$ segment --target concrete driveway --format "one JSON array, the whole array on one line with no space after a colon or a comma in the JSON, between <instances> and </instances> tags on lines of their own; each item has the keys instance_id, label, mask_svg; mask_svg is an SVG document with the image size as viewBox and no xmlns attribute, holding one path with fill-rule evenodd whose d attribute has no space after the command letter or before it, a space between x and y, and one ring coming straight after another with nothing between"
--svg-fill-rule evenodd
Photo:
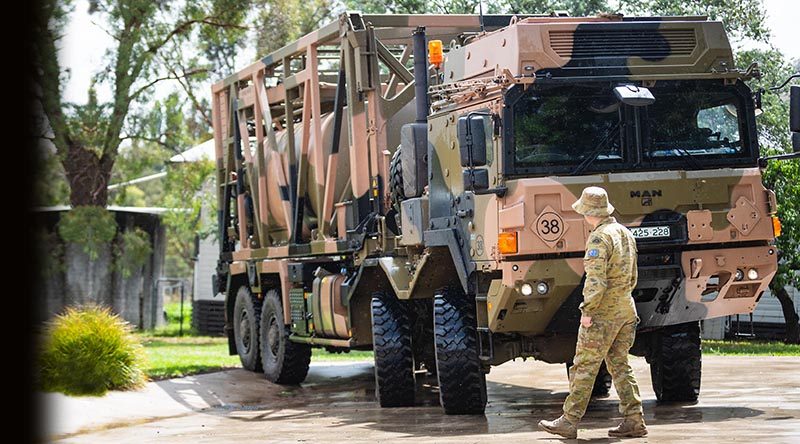
<instances>
[{"instance_id":1,"label":"concrete driveway","mask_svg":"<svg viewBox=\"0 0 800 444\"><path fill-rule=\"evenodd\" d=\"M52 394L46 395L49 437L60 442L123 443L160 442L189 443L222 442L355 442L451 442L464 443L562 441L536 429L537 420L558 417L567 389L565 366L518 360L494 368L488 378L489 402L485 416L446 416L439 407L434 379L420 382L417 408L380 409L375 400L372 362L334 363L313 363L307 381L301 386L279 386L266 382L261 375L239 369L151 383L139 392L114 392L102 398L73 398ZM719 442L800 443L800 357L738 357L704 356L701 400L693 405L657 405L651 388L648 366L642 358L631 358L640 385L650 436L635 442ZM600 442L620 441L607 437L606 430L620 419L614 390L609 398L593 400L579 430L579 439Z\"/></svg>"}]
</instances>

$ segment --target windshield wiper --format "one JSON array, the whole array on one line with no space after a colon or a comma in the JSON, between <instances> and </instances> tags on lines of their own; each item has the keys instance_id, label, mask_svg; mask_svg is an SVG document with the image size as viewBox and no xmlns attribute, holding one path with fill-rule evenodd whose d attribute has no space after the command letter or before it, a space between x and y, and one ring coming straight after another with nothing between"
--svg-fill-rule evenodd
<instances>
[{"instance_id":1,"label":"windshield wiper","mask_svg":"<svg viewBox=\"0 0 800 444\"><path fill-rule=\"evenodd\" d=\"M607 130L602 141L597 145L588 157L575 168L576 169L569 174L571 175L575 175L579 174L589 167L604 149L617 133L621 124L620 120L614 127Z\"/></svg>"},{"instance_id":2,"label":"windshield wiper","mask_svg":"<svg viewBox=\"0 0 800 444\"><path fill-rule=\"evenodd\" d=\"M691 169L700 169L701 167L694 155L689 152L686 148L680 147L675 147L674 150L681 155L677 156L683 160L684 160L684 165L688 166ZM655 163L654 159L652 155L652 149L648 157L649 161L651 165Z\"/></svg>"},{"instance_id":3,"label":"windshield wiper","mask_svg":"<svg viewBox=\"0 0 800 444\"><path fill-rule=\"evenodd\" d=\"M692 154L685 148L681 147L675 149L680 153L682 158L686 160L685 164L689 165L690 168L695 169L700 169L700 165Z\"/></svg>"}]
</instances>

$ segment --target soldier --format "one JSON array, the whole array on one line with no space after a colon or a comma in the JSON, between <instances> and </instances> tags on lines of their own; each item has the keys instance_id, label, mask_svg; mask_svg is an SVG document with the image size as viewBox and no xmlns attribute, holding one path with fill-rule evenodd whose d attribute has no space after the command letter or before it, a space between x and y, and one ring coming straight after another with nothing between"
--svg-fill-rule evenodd
<instances>
[{"instance_id":1,"label":"soldier","mask_svg":"<svg viewBox=\"0 0 800 444\"><path fill-rule=\"evenodd\" d=\"M580 199L572 205L573 209L584 216L593 229L587 242L584 263L586 277L583 291L584 301L580 304L581 316L574 361L569 373L570 392L563 405L563 415L553 421L539 421L539 429L569 438L577 438L577 425L585 412L601 362L605 360L620 399L619 409L624 419L617 427L609 430L610 437L639 437L647 435L639 391L632 369L628 362L628 352L633 344L637 324L639 320L631 293L637 282L637 252L635 239L629 230L611 217L614 207L610 204L605 190L597 186L584 189Z\"/></svg>"}]
</instances>

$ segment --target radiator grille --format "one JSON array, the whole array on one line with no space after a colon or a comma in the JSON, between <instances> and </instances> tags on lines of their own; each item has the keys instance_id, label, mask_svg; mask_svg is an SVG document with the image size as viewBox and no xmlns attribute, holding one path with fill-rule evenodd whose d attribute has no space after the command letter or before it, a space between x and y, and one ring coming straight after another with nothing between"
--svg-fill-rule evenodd
<instances>
[{"instance_id":1,"label":"radiator grille","mask_svg":"<svg viewBox=\"0 0 800 444\"><path fill-rule=\"evenodd\" d=\"M569 31L554 30L549 33L551 47L561 58L584 59L603 57L628 57L635 56L647 59L661 59L669 55L680 56L687 56L691 54L697 45L697 40L693 29L662 29L616 30L588 29L587 30Z\"/></svg>"},{"instance_id":2,"label":"radiator grille","mask_svg":"<svg viewBox=\"0 0 800 444\"><path fill-rule=\"evenodd\" d=\"M304 292L302 288L296 289L292 288L289 293L291 312L291 319L296 322L303 321L304 323L305 315L305 307Z\"/></svg>"}]
</instances>

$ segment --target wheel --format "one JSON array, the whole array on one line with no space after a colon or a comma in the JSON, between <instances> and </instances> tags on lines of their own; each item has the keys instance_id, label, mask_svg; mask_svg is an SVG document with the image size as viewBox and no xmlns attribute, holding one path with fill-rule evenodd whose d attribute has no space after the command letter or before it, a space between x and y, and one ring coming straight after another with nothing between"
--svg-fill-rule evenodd
<instances>
[{"instance_id":1,"label":"wheel","mask_svg":"<svg viewBox=\"0 0 800 444\"><path fill-rule=\"evenodd\" d=\"M376 395L381 407L394 407L413 406L415 392L414 369L411 332L411 327L407 306L393 295L383 292L375 292L371 301L373 344L375 363L375 369Z\"/></svg>"},{"instance_id":2,"label":"wheel","mask_svg":"<svg viewBox=\"0 0 800 444\"><path fill-rule=\"evenodd\" d=\"M262 371L259 342L259 320L261 309L261 302L255 298L246 286L243 286L238 289L234 305L233 327L236 346L243 368L252 371L258 372Z\"/></svg>"},{"instance_id":3,"label":"wheel","mask_svg":"<svg viewBox=\"0 0 800 444\"><path fill-rule=\"evenodd\" d=\"M692 402L697 400L700 391L701 375L701 346L699 328L699 321L665 327L655 333L650 354L650 367L653 388L658 402Z\"/></svg>"},{"instance_id":4,"label":"wheel","mask_svg":"<svg viewBox=\"0 0 800 444\"><path fill-rule=\"evenodd\" d=\"M390 161L390 192L392 205L398 213L400 210L400 203L405 199L402 167L401 158L401 147L398 146Z\"/></svg>"},{"instance_id":5,"label":"wheel","mask_svg":"<svg viewBox=\"0 0 800 444\"><path fill-rule=\"evenodd\" d=\"M296 343L289 340L290 330L288 326L284 324L284 319L281 299L277 291L269 290L264 297L263 306L261 313L260 338L263 368L266 379L272 382L280 384L299 384L306 378L309 368L311 356L311 349L309 345Z\"/></svg>"},{"instance_id":6,"label":"wheel","mask_svg":"<svg viewBox=\"0 0 800 444\"><path fill-rule=\"evenodd\" d=\"M485 375L482 369L479 357L474 299L450 287L440 292L434 299L434 312L435 352L441 404L446 414L480 414L484 412L487 400Z\"/></svg>"},{"instance_id":7,"label":"wheel","mask_svg":"<svg viewBox=\"0 0 800 444\"><path fill-rule=\"evenodd\" d=\"M605 361L603 361L596 377L591 396L594 397L606 397L610 394L610 390L612 385L612 378L606 367ZM568 378L569 376L569 370L573 363L569 361L566 365Z\"/></svg>"}]
</instances>

